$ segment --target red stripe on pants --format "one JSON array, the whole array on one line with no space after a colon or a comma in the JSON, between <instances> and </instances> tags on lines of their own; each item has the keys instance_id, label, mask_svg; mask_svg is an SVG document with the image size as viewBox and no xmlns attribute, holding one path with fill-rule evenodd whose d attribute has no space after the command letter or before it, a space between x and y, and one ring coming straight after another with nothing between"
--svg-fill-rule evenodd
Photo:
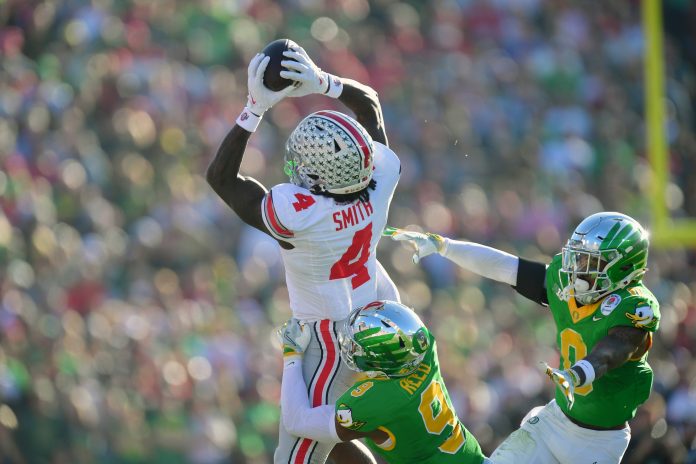
<instances>
[{"instance_id":1,"label":"red stripe on pants","mask_svg":"<svg viewBox=\"0 0 696 464\"><path fill-rule=\"evenodd\" d=\"M327 319L319 321L319 342L325 350L325 363L317 378L313 391L312 400L312 407L322 406L323 394L324 390L333 370L336 368L337 352L331 333L331 321ZM314 440L303 438L299 446L296 456L294 460L294 464L304 464L308 452Z\"/></svg>"},{"instance_id":2,"label":"red stripe on pants","mask_svg":"<svg viewBox=\"0 0 696 464\"><path fill-rule=\"evenodd\" d=\"M326 350L326 362L323 369L320 373L316 384L315 385L312 398L312 407L322 406L323 402L323 391L334 367L336 359L336 349L330 331L330 320L322 320L320 323L320 328L319 332L325 348Z\"/></svg>"},{"instance_id":3,"label":"red stripe on pants","mask_svg":"<svg viewBox=\"0 0 696 464\"><path fill-rule=\"evenodd\" d=\"M313 441L307 438L303 438L297 453L296 458L294 462L297 464L303 464L307 453Z\"/></svg>"}]
</instances>

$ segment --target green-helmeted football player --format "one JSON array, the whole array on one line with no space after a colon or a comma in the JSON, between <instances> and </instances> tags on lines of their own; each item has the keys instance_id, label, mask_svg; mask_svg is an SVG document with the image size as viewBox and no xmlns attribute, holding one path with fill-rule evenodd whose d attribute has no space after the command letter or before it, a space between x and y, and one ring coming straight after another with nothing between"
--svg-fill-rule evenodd
<instances>
[{"instance_id":1,"label":"green-helmeted football player","mask_svg":"<svg viewBox=\"0 0 696 464\"><path fill-rule=\"evenodd\" d=\"M415 262L431 253L438 253L472 272L512 285L520 294L549 308L557 328L557 345L560 351L560 367L546 366L546 373L556 385L556 398L545 406L535 408L524 418L520 428L508 437L492 454L491 460L496 463L569 463L578 462L619 463L631 438L627 421L634 417L638 407L648 399L654 374L646 359L652 343L652 336L659 326L659 305L652 293L643 285L642 278L647 269L649 238L642 226L628 215L612 212L601 212L588 217L579 224L567 243L548 265L523 259L495 249L474 243L448 239L434 234L423 234L395 229L385 232L396 240L411 241L416 247Z\"/></svg>"},{"instance_id":2,"label":"green-helmeted football player","mask_svg":"<svg viewBox=\"0 0 696 464\"><path fill-rule=\"evenodd\" d=\"M419 463L430 464L439 463L478 464L487 462L477 441L459 420L454 410L439 369L435 339L415 313L404 305L391 301L377 301L352 311L337 332L340 346L340 355L349 367L365 375L340 396L335 404L311 408L302 374L302 354L308 342L310 326L291 318L280 331L284 346L284 367L281 394L281 410L285 426L290 433L324 443L332 443L364 438L371 449L385 458L388 463L405 464ZM293 455L313 451L309 449L293 451Z\"/></svg>"}]
</instances>

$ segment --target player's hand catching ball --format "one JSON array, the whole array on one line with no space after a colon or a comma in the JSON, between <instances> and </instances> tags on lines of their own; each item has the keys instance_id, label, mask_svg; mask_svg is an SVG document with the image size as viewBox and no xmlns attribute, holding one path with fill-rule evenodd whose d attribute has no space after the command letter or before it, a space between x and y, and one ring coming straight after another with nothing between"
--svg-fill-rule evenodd
<instances>
[{"instance_id":1,"label":"player's hand catching ball","mask_svg":"<svg viewBox=\"0 0 696 464\"><path fill-rule=\"evenodd\" d=\"M388 236L397 241L405 241L411 243L415 248L415 252L412 258L414 263L418 263L423 258L429 255L442 252L445 244L444 240L440 235L429 233L422 233L395 228L388 227L384 230L383 235Z\"/></svg>"},{"instance_id":2,"label":"player's hand catching ball","mask_svg":"<svg viewBox=\"0 0 696 464\"><path fill-rule=\"evenodd\" d=\"M325 94L330 93L331 88L340 86L340 80L336 77L321 70L313 61L302 47L297 46L282 53L288 59L281 62L282 66L288 70L280 71L280 77L298 82L294 90L290 93L289 97L300 97L312 94Z\"/></svg>"},{"instance_id":3,"label":"player's hand catching ball","mask_svg":"<svg viewBox=\"0 0 696 464\"><path fill-rule=\"evenodd\" d=\"M579 380L576 374L571 370L561 370L550 367L547 363L543 363L546 375L558 386L566 399L568 407L568 409L572 409L574 402L574 390Z\"/></svg>"},{"instance_id":4,"label":"player's hand catching ball","mask_svg":"<svg viewBox=\"0 0 696 464\"><path fill-rule=\"evenodd\" d=\"M253 57L248 67L248 92L247 109L260 118L265 112L289 94L293 89L292 84L280 91L273 91L264 86L263 81L264 73L270 61L270 58L260 53Z\"/></svg>"}]
</instances>

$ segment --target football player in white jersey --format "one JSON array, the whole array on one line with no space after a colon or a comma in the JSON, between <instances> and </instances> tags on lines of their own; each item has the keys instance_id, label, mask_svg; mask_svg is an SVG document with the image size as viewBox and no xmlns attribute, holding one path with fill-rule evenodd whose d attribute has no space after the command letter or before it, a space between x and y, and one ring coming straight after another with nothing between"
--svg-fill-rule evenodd
<instances>
[{"instance_id":1,"label":"football player in white jersey","mask_svg":"<svg viewBox=\"0 0 696 464\"><path fill-rule=\"evenodd\" d=\"M270 235L278 241L286 271L286 280L293 317L312 326L312 339L304 359L304 375L313 407L333 403L354 381L354 373L340 361L336 327L336 322L346 318L351 310L378 299L400 300L396 288L376 258L376 247L386 223L389 206L400 175L400 162L388 145L380 103L374 90L353 80L335 77L319 69L302 48L286 51L282 76L298 83L275 93L263 86L263 76L270 58L258 53L248 67L248 96L247 105L222 143L207 172L207 180L216 193L248 224ZM286 96L297 97L319 92L339 100L355 113L356 119L335 111L318 111L303 119L288 137L285 158L285 171L291 181L267 189L256 180L238 173L248 140L258 126L264 112ZM274 463L325 463L333 445L288 435L281 421L278 446L274 456ZM356 443L338 445L341 449L330 456L336 462L374 462L374 458Z\"/></svg>"}]
</instances>

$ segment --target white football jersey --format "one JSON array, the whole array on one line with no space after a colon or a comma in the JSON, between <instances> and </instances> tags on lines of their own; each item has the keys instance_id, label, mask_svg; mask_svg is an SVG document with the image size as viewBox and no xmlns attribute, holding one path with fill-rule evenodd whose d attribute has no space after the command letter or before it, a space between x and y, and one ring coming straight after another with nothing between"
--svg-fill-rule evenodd
<instances>
[{"instance_id":1,"label":"white football jersey","mask_svg":"<svg viewBox=\"0 0 696 464\"><path fill-rule=\"evenodd\" d=\"M353 308L365 305L377 299L376 271L377 267L376 248L387 221L388 210L400 175L400 162L394 152L385 145L375 142L373 179L377 182L375 190L370 190L370 200L366 204L359 200L341 204L330 198L310 193L307 189L288 183L276 185L266 195L262 203L262 214L266 226L274 238L290 243L295 247L290 250L280 248L286 271L286 280L293 317L305 320L325 319L338 320L345 318Z\"/></svg>"}]
</instances>

